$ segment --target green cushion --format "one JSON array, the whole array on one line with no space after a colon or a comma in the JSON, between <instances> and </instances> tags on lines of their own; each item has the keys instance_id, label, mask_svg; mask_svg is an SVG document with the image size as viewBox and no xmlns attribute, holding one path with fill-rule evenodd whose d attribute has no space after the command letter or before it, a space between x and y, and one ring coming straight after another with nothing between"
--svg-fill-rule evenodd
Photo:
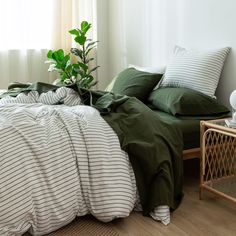
<instances>
[{"instance_id":1,"label":"green cushion","mask_svg":"<svg viewBox=\"0 0 236 236\"><path fill-rule=\"evenodd\" d=\"M139 100L143 101L147 100L148 97L150 93L160 80L162 76L162 74L149 73L147 72L139 71L133 68L128 68L118 74L113 87L112 92L118 94L125 95L138 98Z\"/></svg>"},{"instance_id":2,"label":"green cushion","mask_svg":"<svg viewBox=\"0 0 236 236\"><path fill-rule=\"evenodd\" d=\"M171 114L175 116L200 116L219 115L223 115L229 113L229 109L224 106L225 105L220 104L217 100L197 91L185 88L178 88L169 87L165 88L160 88L151 92L148 101L157 109Z\"/></svg>"}]
</instances>

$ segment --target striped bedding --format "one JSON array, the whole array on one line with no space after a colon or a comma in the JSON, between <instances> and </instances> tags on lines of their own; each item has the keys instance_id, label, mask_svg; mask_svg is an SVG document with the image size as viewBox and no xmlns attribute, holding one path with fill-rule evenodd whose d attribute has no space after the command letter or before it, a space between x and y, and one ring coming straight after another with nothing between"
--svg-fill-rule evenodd
<instances>
[{"instance_id":1,"label":"striped bedding","mask_svg":"<svg viewBox=\"0 0 236 236\"><path fill-rule=\"evenodd\" d=\"M168 65L167 64L166 70L161 82L157 87L180 87L189 88L198 91L211 97L214 97L215 93L226 58L230 51L230 48L228 47L207 51L196 51L188 50L179 46L175 46L174 53L173 57Z\"/></svg>"},{"instance_id":2,"label":"striped bedding","mask_svg":"<svg viewBox=\"0 0 236 236\"><path fill-rule=\"evenodd\" d=\"M120 147L117 136L109 125L105 122L96 109L88 106L80 105L80 99L73 91L67 88L62 88L55 93L51 92L40 95L33 91L27 95L21 94L15 98L7 97L0 100L0 148L1 152L0 159L0 235L20 235L29 230L34 235L43 235L53 231L69 223L77 216L91 214L101 221L107 222L119 217L127 217L138 203L138 197L134 174L127 155ZM154 219L160 220L165 224L169 224L169 208L165 206L159 206L150 214ZM62 105L52 105L58 103Z\"/></svg>"}]
</instances>

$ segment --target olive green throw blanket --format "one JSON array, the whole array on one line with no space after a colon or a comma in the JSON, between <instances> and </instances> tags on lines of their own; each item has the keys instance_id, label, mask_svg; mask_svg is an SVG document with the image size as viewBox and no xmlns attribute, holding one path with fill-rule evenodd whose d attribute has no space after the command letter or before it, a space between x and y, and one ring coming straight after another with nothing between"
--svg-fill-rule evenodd
<instances>
[{"instance_id":1,"label":"olive green throw blanket","mask_svg":"<svg viewBox=\"0 0 236 236\"><path fill-rule=\"evenodd\" d=\"M141 202L144 214L147 214L154 209L155 206L163 205L167 205L174 209L178 206L182 197L182 177L183 173L182 160L182 135L180 131L169 125L160 119L161 118L140 101L133 97L126 97L118 102L115 100L111 111L102 116L115 131L119 138L122 149L128 153L135 174ZM99 104L102 102L98 99Z\"/></svg>"},{"instance_id":2,"label":"olive green throw blanket","mask_svg":"<svg viewBox=\"0 0 236 236\"><path fill-rule=\"evenodd\" d=\"M182 156L182 147L183 147L181 131L174 127L166 123L156 114L149 108L139 100L133 97L121 96L110 93L90 91L82 89L78 89L85 105L90 105L98 109L103 117L114 130L119 137L121 148L128 153L136 178L137 185L144 214L151 212L156 206L163 205L168 205L172 209L176 209L182 198L182 179L183 175ZM26 91L36 90L40 93L44 91L54 90L58 87L41 83L29 85L21 85L19 89L17 85L11 87L11 89L5 94L2 97L8 94L15 96L20 92ZM71 87L78 91L76 85Z\"/></svg>"}]
</instances>

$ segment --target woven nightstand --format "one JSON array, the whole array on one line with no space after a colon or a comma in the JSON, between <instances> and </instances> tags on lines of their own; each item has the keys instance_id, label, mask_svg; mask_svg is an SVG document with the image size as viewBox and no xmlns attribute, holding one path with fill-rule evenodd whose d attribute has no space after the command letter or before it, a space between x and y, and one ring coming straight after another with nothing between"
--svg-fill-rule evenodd
<instances>
[{"instance_id":1,"label":"woven nightstand","mask_svg":"<svg viewBox=\"0 0 236 236\"><path fill-rule=\"evenodd\" d=\"M224 118L223 120L201 121L201 156L200 179L200 199L202 199L202 195L203 189L210 191L220 196L232 201L236 204L236 129L228 128L225 124Z\"/></svg>"}]
</instances>

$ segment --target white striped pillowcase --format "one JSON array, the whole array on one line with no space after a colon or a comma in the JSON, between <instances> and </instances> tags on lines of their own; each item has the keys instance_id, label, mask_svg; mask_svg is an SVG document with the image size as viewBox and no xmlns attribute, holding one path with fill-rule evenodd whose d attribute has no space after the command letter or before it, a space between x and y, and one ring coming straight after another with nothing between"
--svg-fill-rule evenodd
<instances>
[{"instance_id":1,"label":"white striped pillowcase","mask_svg":"<svg viewBox=\"0 0 236 236\"><path fill-rule=\"evenodd\" d=\"M223 48L205 52L189 51L176 45L174 52L174 56L171 61L167 66L166 71L160 84L159 87L183 87L192 89L203 93L209 96L214 97L215 92L218 85L219 80L223 67L226 58L231 48L227 47Z\"/></svg>"}]
</instances>

